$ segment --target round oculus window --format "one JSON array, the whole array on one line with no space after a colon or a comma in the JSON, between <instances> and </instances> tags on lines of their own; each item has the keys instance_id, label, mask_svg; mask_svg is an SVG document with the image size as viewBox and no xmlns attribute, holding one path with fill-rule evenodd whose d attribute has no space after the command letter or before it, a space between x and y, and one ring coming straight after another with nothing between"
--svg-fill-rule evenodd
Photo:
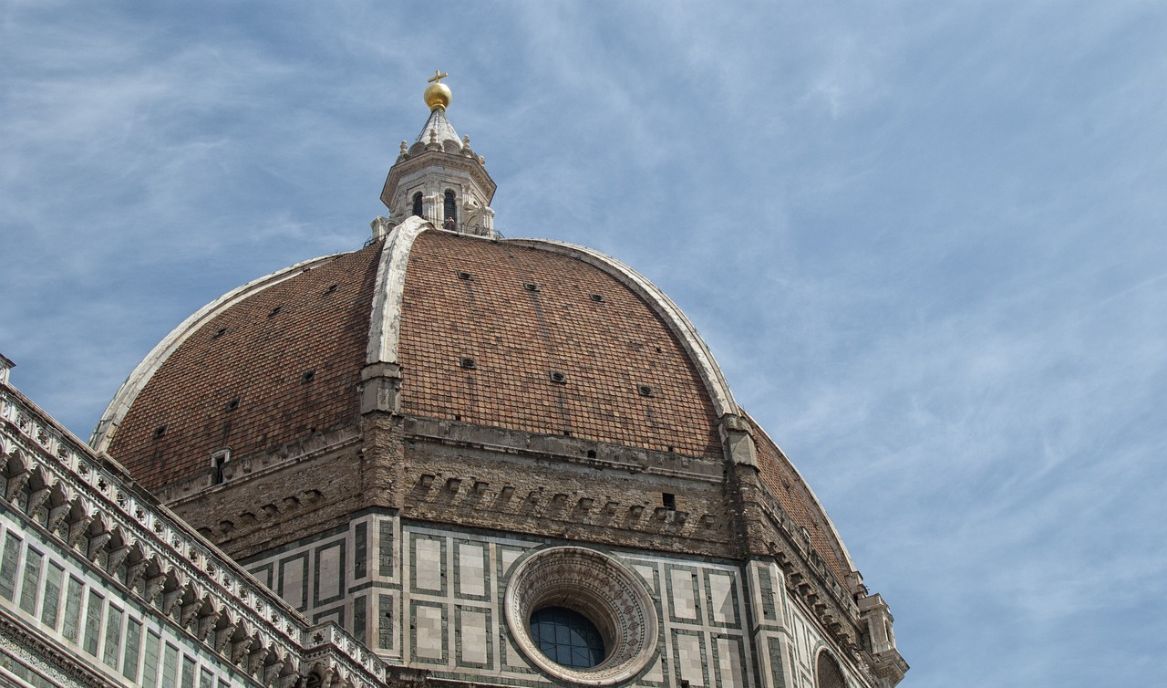
<instances>
[{"instance_id":1,"label":"round oculus window","mask_svg":"<svg viewBox=\"0 0 1167 688\"><path fill-rule=\"evenodd\" d=\"M530 663L557 681L582 686L611 686L630 681L646 669L656 655L658 639L658 622L653 601L639 576L611 556L582 547L565 546L542 549L527 555L516 564L507 585L504 614L514 643Z\"/></svg>"}]
</instances>

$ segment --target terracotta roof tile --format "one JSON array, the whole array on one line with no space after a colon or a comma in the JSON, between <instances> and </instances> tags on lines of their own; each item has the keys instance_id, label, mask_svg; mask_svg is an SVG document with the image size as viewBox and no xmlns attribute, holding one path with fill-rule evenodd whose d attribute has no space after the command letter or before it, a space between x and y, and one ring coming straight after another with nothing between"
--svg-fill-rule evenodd
<instances>
[{"instance_id":1,"label":"terracotta roof tile","mask_svg":"<svg viewBox=\"0 0 1167 688\"><path fill-rule=\"evenodd\" d=\"M403 367L403 412L545 434L570 434L574 437L689 455L722 456L713 408L702 381L678 341L650 306L612 276L577 259L546 251L432 231L420 234L411 250L403 299L400 356ZM462 368L462 358L473 358L474 369ZM562 383L551 376L562 373Z\"/></svg>"},{"instance_id":2,"label":"terracotta roof tile","mask_svg":"<svg viewBox=\"0 0 1167 688\"><path fill-rule=\"evenodd\" d=\"M355 422L359 409L356 389L364 360L375 277L381 242L339 257L245 298L192 333L152 376L129 410L108 450L148 489L184 480L209 470L212 452L229 447L239 456L292 442Z\"/></svg>"}]
</instances>

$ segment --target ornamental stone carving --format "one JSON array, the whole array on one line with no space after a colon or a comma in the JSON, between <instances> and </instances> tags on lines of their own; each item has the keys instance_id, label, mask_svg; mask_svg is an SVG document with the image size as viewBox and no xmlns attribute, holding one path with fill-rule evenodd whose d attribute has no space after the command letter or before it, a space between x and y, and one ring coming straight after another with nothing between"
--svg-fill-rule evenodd
<instances>
[{"instance_id":1,"label":"ornamental stone carving","mask_svg":"<svg viewBox=\"0 0 1167 688\"><path fill-rule=\"evenodd\" d=\"M512 641L532 664L555 681L581 686L613 686L631 681L647 669L656 655L658 643L658 621L655 605L639 576L609 555L583 547L563 546L538 550L517 563L506 588L504 612ZM594 624L604 641L605 658L598 666L585 669L562 666L543 654L530 634L530 619L534 612L547 607L562 607L578 612Z\"/></svg>"}]
</instances>

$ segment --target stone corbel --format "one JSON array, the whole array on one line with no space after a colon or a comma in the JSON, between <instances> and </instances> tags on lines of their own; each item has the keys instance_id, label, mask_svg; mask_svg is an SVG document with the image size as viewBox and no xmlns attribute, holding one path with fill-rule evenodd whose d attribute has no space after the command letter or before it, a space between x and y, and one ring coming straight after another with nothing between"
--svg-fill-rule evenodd
<instances>
[{"instance_id":1,"label":"stone corbel","mask_svg":"<svg viewBox=\"0 0 1167 688\"><path fill-rule=\"evenodd\" d=\"M316 674L318 675L320 680L319 682L320 688L332 688L333 685L336 678L336 673L334 667L327 665L315 669Z\"/></svg>"},{"instance_id":2,"label":"stone corbel","mask_svg":"<svg viewBox=\"0 0 1167 688\"><path fill-rule=\"evenodd\" d=\"M165 584L166 577L163 573L147 578L145 588L145 601L152 603L156 599Z\"/></svg>"},{"instance_id":3,"label":"stone corbel","mask_svg":"<svg viewBox=\"0 0 1167 688\"><path fill-rule=\"evenodd\" d=\"M232 637L235 633L236 627L224 615L224 619L228 622L222 627L215 630L215 636L213 641L213 645L216 651L224 654L231 642Z\"/></svg>"},{"instance_id":4,"label":"stone corbel","mask_svg":"<svg viewBox=\"0 0 1167 688\"><path fill-rule=\"evenodd\" d=\"M267 659L272 653L271 649L260 645L256 646L253 642L253 647L247 655L246 664L246 669L250 675L259 675L263 671Z\"/></svg>"},{"instance_id":5,"label":"stone corbel","mask_svg":"<svg viewBox=\"0 0 1167 688\"><path fill-rule=\"evenodd\" d=\"M223 616L223 612L212 609L209 612L198 617L196 629L196 634L199 639L203 641L207 641L219 620ZM209 642L214 645L214 639L213 637Z\"/></svg>"},{"instance_id":6,"label":"stone corbel","mask_svg":"<svg viewBox=\"0 0 1167 688\"><path fill-rule=\"evenodd\" d=\"M196 598L192 601L184 604L180 604L180 610L179 615L180 625L186 627L205 604L205 600Z\"/></svg>"},{"instance_id":7,"label":"stone corbel","mask_svg":"<svg viewBox=\"0 0 1167 688\"><path fill-rule=\"evenodd\" d=\"M65 502L50 509L47 522L47 527L50 532L55 532L60 525L64 520L72 508L72 503Z\"/></svg>"},{"instance_id":8,"label":"stone corbel","mask_svg":"<svg viewBox=\"0 0 1167 688\"><path fill-rule=\"evenodd\" d=\"M45 488L31 492L28 503L27 513L31 515L50 497L52 489L49 487L43 487Z\"/></svg>"},{"instance_id":9,"label":"stone corbel","mask_svg":"<svg viewBox=\"0 0 1167 688\"><path fill-rule=\"evenodd\" d=\"M6 497L9 502L16 502L16 495L26 486L32 474L28 470L24 470L8 478L8 483L6 493Z\"/></svg>"},{"instance_id":10,"label":"stone corbel","mask_svg":"<svg viewBox=\"0 0 1167 688\"><path fill-rule=\"evenodd\" d=\"M241 640L230 643L230 657L233 664L239 665L247 654L254 641L254 637L248 636Z\"/></svg>"},{"instance_id":11,"label":"stone corbel","mask_svg":"<svg viewBox=\"0 0 1167 688\"><path fill-rule=\"evenodd\" d=\"M88 545L87 557L92 561L95 560L100 551L109 541L112 537L112 533L108 531L104 531L96 535L90 537Z\"/></svg>"},{"instance_id":12,"label":"stone corbel","mask_svg":"<svg viewBox=\"0 0 1167 688\"><path fill-rule=\"evenodd\" d=\"M177 587L171 590L163 592L161 610L165 616L170 616L175 606L186 591L181 587Z\"/></svg>"},{"instance_id":13,"label":"stone corbel","mask_svg":"<svg viewBox=\"0 0 1167 688\"><path fill-rule=\"evenodd\" d=\"M271 683L275 688L298 688L302 685L306 685L306 680L297 673L288 673L288 674L276 677Z\"/></svg>"},{"instance_id":14,"label":"stone corbel","mask_svg":"<svg viewBox=\"0 0 1167 688\"><path fill-rule=\"evenodd\" d=\"M148 564L148 560L144 558L127 566L127 571L126 584L128 588L134 589L145 572Z\"/></svg>"},{"instance_id":15,"label":"stone corbel","mask_svg":"<svg viewBox=\"0 0 1167 688\"><path fill-rule=\"evenodd\" d=\"M126 558L130 552L132 547L128 545L123 545L123 546L110 550L108 561L108 570L111 572L116 571L117 569Z\"/></svg>"},{"instance_id":16,"label":"stone corbel","mask_svg":"<svg viewBox=\"0 0 1167 688\"><path fill-rule=\"evenodd\" d=\"M285 659L277 657L274 661L267 665L264 671L264 682L268 685L272 685L278 683L281 678L281 673L285 664Z\"/></svg>"},{"instance_id":17,"label":"stone corbel","mask_svg":"<svg viewBox=\"0 0 1167 688\"><path fill-rule=\"evenodd\" d=\"M71 548L76 546L88 528L94 517L87 514L83 514L77 519L69 524L69 530L67 538L67 543Z\"/></svg>"}]
</instances>

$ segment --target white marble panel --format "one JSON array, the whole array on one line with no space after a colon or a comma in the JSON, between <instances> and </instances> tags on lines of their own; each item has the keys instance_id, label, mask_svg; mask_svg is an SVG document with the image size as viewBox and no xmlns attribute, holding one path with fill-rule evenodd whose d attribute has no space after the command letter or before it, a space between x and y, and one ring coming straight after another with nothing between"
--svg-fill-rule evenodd
<instances>
[{"instance_id":1,"label":"white marble panel","mask_svg":"<svg viewBox=\"0 0 1167 688\"><path fill-rule=\"evenodd\" d=\"M441 541L419 537L414 540L415 555L416 587L421 590L440 592L442 588L442 580L441 576L443 567Z\"/></svg>"},{"instance_id":2,"label":"white marble panel","mask_svg":"<svg viewBox=\"0 0 1167 688\"><path fill-rule=\"evenodd\" d=\"M718 665L716 669L720 678L720 688L742 688L746 685L743 676L743 667L741 666L740 641L733 639L721 638L716 640L718 656Z\"/></svg>"},{"instance_id":3,"label":"white marble panel","mask_svg":"<svg viewBox=\"0 0 1167 688\"><path fill-rule=\"evenodd\" d=\"M704 686L704 661L701 645L702 637L684 634L678 634L675 639L676 653L676 665L682 679L689 681L690 686Z\"/></svg>"},{"instance_id":4,"label":"white marble panel","mask_svg":"<svg viewBox=\"0 0 1167 688\"><path fill-rule=\"evenodd\" d=\"M439 660L443 659L443 640L442 609L438 607L426 606L417 606L415 610L416 639L415 648L415 656L421 658Z\"/></svg>"},{"instance_id":5,"label":"white marble panel","mask_svg":"<svg viewBox=\"0 0 1167 688\"><path fill-rule=\"evenodd\" d=\"M298 609L305 609L305 561L303 557L298 557L280 564L280 595L287 602Z\"/></svg>"},{"instance_id":6,"label":"white marble panel","mask_svg":"<svg viewBox=\"0 0 1167 688\"><path fill-rule=\"evenodd\" d=\"M734 595L732 595L734 580L732 576L724 574L709 572L708 579L712 605L711 616L715 622L720 623L737 624L737 617Z\"/></svg>"},{"instance_id":7,"label":"white marble panel","mask_svg":"<svg viewBox=\"0 0 1167 688\"><path fill-rule=\"evenodd\" d=\"M323 600L334 597L340 593L341 578L343 574L340 564L340 546L331 546L319 552L319 567L316 573L318 582L319 598Z\"/></svg>"},{"instance_id":8,"label":"white marble panel","mask_svg":"<svg viewBox=\"0 0 1167 688\"><path fill-rule=\"evenodd\" d=\"M459 577L458 575L459 586L458 593L462 595L481 596L485 594L484 548L480 546L461 544L457 545L458 555Z\"/></svg>"},{"instance_id":9,"label":"white marble panel","mask_svg":"<svg viewBox=\"0 0 1167 688\"><path fill-rule=\"evenodd\" d=\"M488 616L486 612L463 610L460 615L461 619L461 658L463 662L485 664L488 660L488 645L489 641Z\"/></svg>"},{"instance_id":10,"label":"white marble panel","mask_svg":"<svg viewBox=\"0 0 1167 688\"><path fill-rule=\"evenodd\" d=\"M693 575L690 571L683 569L673 569L670 571L673 613L678 619L689 620L697 620L696 600L693 591Z\"/></svg>"}]
</instances>

